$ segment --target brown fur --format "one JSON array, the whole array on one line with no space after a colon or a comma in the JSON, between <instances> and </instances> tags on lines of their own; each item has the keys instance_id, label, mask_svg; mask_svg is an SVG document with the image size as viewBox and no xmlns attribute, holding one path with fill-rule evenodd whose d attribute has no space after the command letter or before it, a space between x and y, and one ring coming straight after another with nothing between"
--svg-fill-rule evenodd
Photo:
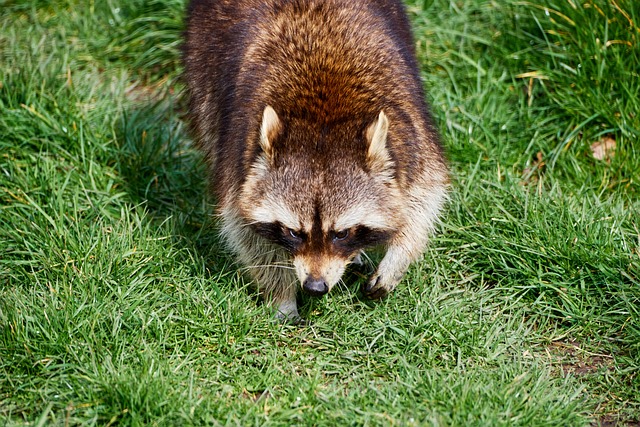
<instances>
[{"instance_id":1,"label":"brown fur","mask_svg":"<svg viewBox=\"0 0 640 427\"><path fill-rule=\"evenodd\" d=\"M196 138L207 157L227 241L250 271L262 292L286 316L296 316L295 304L296 283L308 277L331 276L329 288L338 280L348 263L370 244L385 242L389 250L364 292L376 298L393 290L410 263L420 257L446 196L447 169L433 122L426 106L408 22L399 0L192 0L189 6L184 57L185 73L190 95L190 113ZM336 224L368 215L370 233L351 224L345 241L336 238ZM301 241L286 233L288 229L301 232Z\"/></svg>"}]
</instances>

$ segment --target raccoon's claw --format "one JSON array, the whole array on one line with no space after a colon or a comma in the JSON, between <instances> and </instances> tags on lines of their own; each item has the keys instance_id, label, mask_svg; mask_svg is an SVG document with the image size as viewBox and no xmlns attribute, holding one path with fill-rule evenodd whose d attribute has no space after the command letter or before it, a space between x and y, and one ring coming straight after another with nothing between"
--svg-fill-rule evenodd
<instances>
[{"instance_id":1,"label":"raccoon's claw","mask_svg":"<svg viewBox=\"0 0 640 427\"><path fill-rule=\"evenodd\" d=\"M303 319L299 314L297 309L297 305L295 300L291 301L285 301L279 304L277 311L275 315L275 319L281 323L285 324L296 325L302 325L306 324L306 320Z\"/></svg>"},{"instance_id":2,"label":"raccoon's claw","mask_svg":"<svg viewBox=\"0 0 640 427\"><path fill-rule=\"evenodd\" d=\"M384 288L380 287L364 294L370 299L375 300L377 300L382 299L388 296L389 292Z\"/></svg>"},{"instance_id":3,"label":"raccoon's claw","mask_svg":"<svg viewBox=\"0 0 640 427\"><path fill-rule=\"evenodd\" d=\"M381 299L387 296L391 291L381 283L381 276L376 276L369 281L363 284L362 291L364 295L371 299Z\"/></svg>"},{"instance_id":4,"label":"raccoon's claw","mask_svg":"<svg viewBox=\"0 0 640 427\"><path fill-rule=\"evenodd\" d=\"M286 316L281 313L278 312L275 317L276 321L282 324L286 324L294 326L303 326L307 324L307 321L300 316L298 315L292 315Z\"/></svg>"},{"instance_id":5,"label":"raccoon's claw","mask_svg":"<svg viewBox=\"0 0 640 427\"><path fill-rule=\"evenodd\" d=\"M297 312L293 313L285 314L279 311L275 315L275 320L283 324L287 324L297 326L306 324L306 320L301 317Z\"/></svg>"},{"instance_id":6,"label":"raccoon's claw","mask_svg":"<svg viewBox=\"0 0 640 427\"><path fill-rule=\"evenodd\" d=\"M361 250L353 259L350 263L356 266L364 266L363 254Z\"/></svg>"}]
</instances>

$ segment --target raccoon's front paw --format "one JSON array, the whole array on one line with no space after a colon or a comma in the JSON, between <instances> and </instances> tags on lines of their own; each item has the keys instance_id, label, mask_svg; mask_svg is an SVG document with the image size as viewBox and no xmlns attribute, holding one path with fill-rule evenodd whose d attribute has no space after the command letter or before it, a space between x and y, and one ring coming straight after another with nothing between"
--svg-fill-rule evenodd
<instances>
[{"instance_id":1,"label":"raccoon's front paw","mask_svg":"<svg viewBox=\"0 0 640 427\"><path fill-rule=\"evenodd\" d=\"M350 263L356 266L364 266L365 264L364 259L363 261L364 255L363 251L359 251Z\"/></svg>"},{"instance_id":2,"label":"raccoon's front paw","mask_svg":"<svg viewBox=\"0 0 640 427\"><path fill-rule=\"evenodd\" d=\"M305 321L298 313L296 301L286 301L280 304L275 315L276 320L282 323L286 323L294 325L300 325L305 324Z\"/></svg>"},{"instance_id":3,"label":"raccoon's front paw","mask_svg":"<svg viewBox=\"0 0 640 427\"><path fill-rule=\"evenodd\" d=\"M293 314L285 315L278 311L275 316L275 320L283 324L287 324L295 326L303 326L307 324L307 321L301 317L298 313Z\"/></svg>"},{"instance_id":4,"label":"raccoon's front paw","mask_svg":"<svg viewBox=\"0 0 640 427\"><path fill-rule=\"evenodd\" d=\"M383 279L382 275L376 273L369 281L363 284L362 291L365 296L371 299L381 299L385 297L392 292L395 288L399 280L387 281Z\"/></svg>"}]
</instances>

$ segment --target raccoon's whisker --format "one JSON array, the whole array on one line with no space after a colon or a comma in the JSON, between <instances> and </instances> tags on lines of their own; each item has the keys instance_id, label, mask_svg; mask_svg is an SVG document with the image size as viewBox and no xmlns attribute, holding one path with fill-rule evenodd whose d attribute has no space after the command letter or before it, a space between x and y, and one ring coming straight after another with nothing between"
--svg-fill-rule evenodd
<instances>
[{"instance_id":1,"label":"raccoon's whisker","mask_svg":"<svg viewBox=\"0 0 640 427\"><path fill-rule=\"evenodd\" d=\"M243 222L240 226L243 228L247 228L260 223L260 221L256 220L252 221L247 221Z\"/></svg>"},{"instance_id":2,"label":"raccoon's whisker","mask_svg":"<svg viewBox=\"0 0 640 427\"><path fill-rule=\"evenodd\" d=\"M342 277L337 281L335 286L340 288L343 290L348 290L348 287L346 283L343 279Z\"/></svg>"},{"instance_id":3,"label":"raccoon's whisker","mask_svg":"<svg viewBox=\"0 0 640 427\"><path fill-rule=\"evenodd\" d=\"M257 253L250 258L249 263L253 260L261 259L270 258L280 250L278 248L274 248L268 251ZM285 261L274 259L272 262L276 263L279 262L285 262Z\"/></svg>"},{"instance_id":4,"label":"raccoon's whisker","mask_svg":"<svg viewBox=\"0 0 640 427\"><path fill-rule=\"evenodd\" d=\"M278 265L284 265L293 267L292 263L291 262L287 260L282 260L284 261L276 261L271 264Z\"/></svg>"},{"instance_id":5,"label":"raccoon's whisker","mask_svg":"<svg viewBox=\"0 0 640 427\"><path fill-rule=\"evenodd\" d=\"M271 264L258 264L254 265L250 265L243 268L243 270L249 270L258 268L261 269L273 268L274 269L294 270L296 269L292 266L283 265Z\"/></svg>"},{"instance_id":6,"label":"raccoon's whisker","mask_svg":"<svg viewBox=\"0 0 640 427\"><path fill-rule=\"evenodd\" d=\"M259 265L262 266L273 266L284 267L294 269L293 265L289 262L283 261L276 261L274 262L270 262L267 264L262 264L264 263L258 264L250 264L251 268Z\"/></svg>"},{"instance_id":7,"label":"raccoon's whisker","mask_svg":"<svg viewBox=\"0 0 640 427\"><path fill-rule=\"evenodd\" d=\"M245 260L246 264L251 266L259 264L274 265L281 265L286 266L293 267L291 261L286 259L269 259L268 257L262 256L264 254L259 254L254 256L249 259ZM260 260L261 262L256 263L254 262Z\"/></svg>"}]
</instances>

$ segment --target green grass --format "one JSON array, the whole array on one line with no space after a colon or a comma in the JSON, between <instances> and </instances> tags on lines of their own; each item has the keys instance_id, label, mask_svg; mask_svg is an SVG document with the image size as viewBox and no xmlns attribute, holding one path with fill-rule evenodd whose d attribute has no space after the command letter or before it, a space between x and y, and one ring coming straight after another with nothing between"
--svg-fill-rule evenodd
<instances>
[{"instance_id":1,"label":"green grass","mask_svg":"<svg viewBox=\"0 0 640 427\"><path fill-rule=\"evenodd\" d=\"M427 91L452 165L453 193L441 229L421 263L414 266L394 295L379 304L363 300L356 292L362 279L353 273L345 284L321 300L303 300L302 313L311 324L297 328L272 322L268 309L257 302L218 240L200 158L191 147L185 125L179 59L182 0L83 2L75 0L4 0L0 17L0 425L415 425L487 426L634 425L640 420L640 100L640 3L634 0L409 1ZM604 137L615 139L616 151L607 161L594 159L590 146Z\"/></svg>"}]
</instances>

